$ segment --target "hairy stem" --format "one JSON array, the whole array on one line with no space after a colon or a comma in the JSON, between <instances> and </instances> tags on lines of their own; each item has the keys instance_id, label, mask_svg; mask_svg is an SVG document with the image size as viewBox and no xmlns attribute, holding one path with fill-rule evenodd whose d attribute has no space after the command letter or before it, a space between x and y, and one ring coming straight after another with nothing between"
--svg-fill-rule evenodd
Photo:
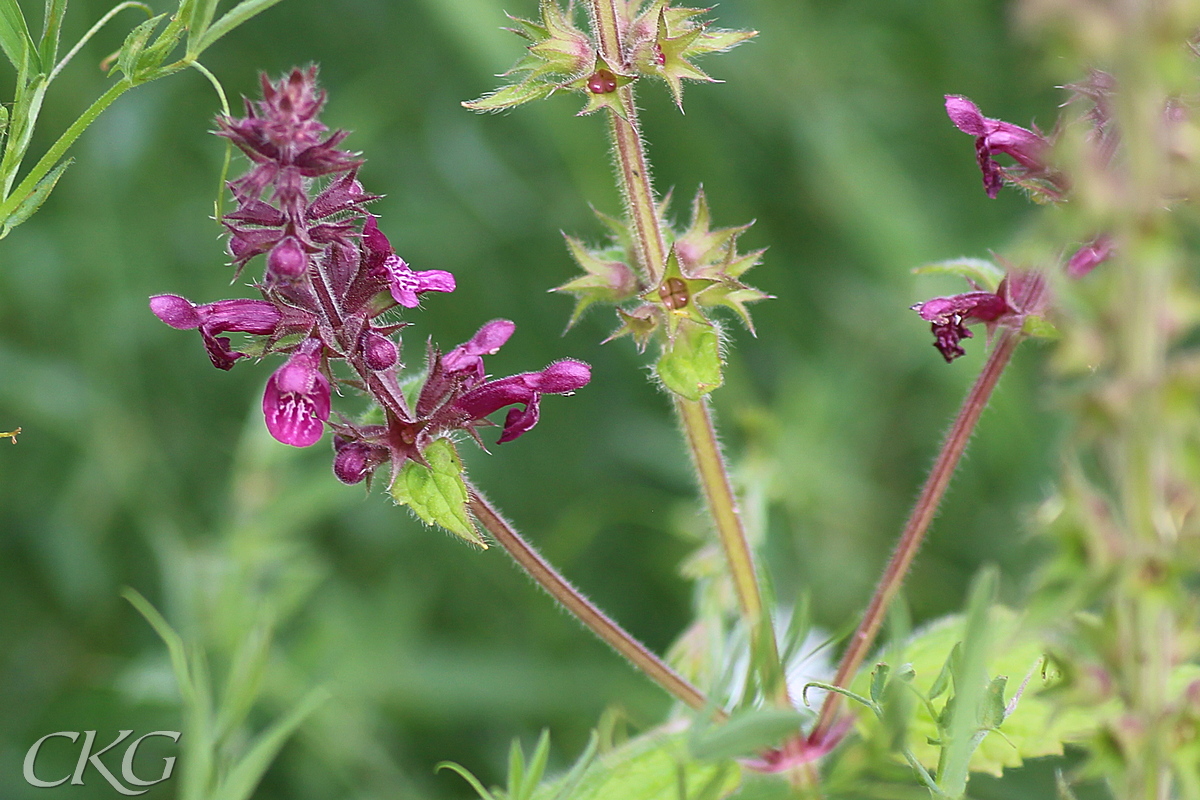
<instances>
[{"instance_id":1,"label":"hairy stem","mask_svg":"<svg viewBox=\"0 0 1200 800\"><path fill-rule=\"evenodd\" d=\"M711 711L716 719L724 720L727 715L706 698L700 691L656 656L585 597L560 574L494 509L477 489L469 487L468 507L479 522L530 576L576 618L662 688L693 709Z\"/></svg>"},{"instance_id":2,"label":"hairy stem","mask_svg":"<svg viewBox=\"0 0 1200 800\"><path fill-rule=\"evenodd\" d=\"M627 214L635 229L635 246L644 271L651 284L657 284L662 278L666 260L666 249L657 211L632 85L618 89L623 115L609 112L610 134L617 157L620 174L620 188L627 207ZM613 0L589 0L589 7L604 61L624 72L625 61L620 42L620 29L617 10Z\"/></svg>"},{"instance_id":3,"label":"hairy stem","mask_svg":"<svg viewBox=\"0 0 1200 800\"><path fill-rule=\"evenodd\" d=\"M701 485L727 558L740 605L749 621L753 622L760 619L763 606L751 553L743 528L707 404L704 400L694 401L676 396L676 406L697 470Z\"/></svg>"},{"instance_id":4,"label":"hairy stem","mask_svg":"<svg viewBox=\"0 0 1200 800\"><path fill-rule=\"evenodd\" d=\"M973 431L1020 339L1020 334L1005 329L963 402L900 537L898 544L874 592L863 618L843 654L833 684L842 688L848 687L873 644L891 601L903 583L915 555L933 519ZM829 692L826 696L816 725L809 739L819 742L830 732L835 721L842 696L836 692Z\"/></svg>"},{"instance_id":5,"label":"hairy stem","mask_svg":"<svg viewBox=\"0 0 1200 800\"><path fill-rule=\"evenodd\" d=\"M756 640L762 627L763 607L752 558L708 409L705 403L675 397L676 406L736 588L742 614ZM619 167L620 187L627 204L627 213L634 229L636 248L645 274L653 285L662 280L666 259L666 247L655 200L631 83L619 89L623 115L609 112L610 132ZM626 65L621 44L620 13L614 0L588 0L589 9L603 58L610 64L623 69ZM762 643L778 662L777 647L772 634L770 641ZM786 686L782 684L780 701L787 704Z\"/></svg>"}]
</instances>

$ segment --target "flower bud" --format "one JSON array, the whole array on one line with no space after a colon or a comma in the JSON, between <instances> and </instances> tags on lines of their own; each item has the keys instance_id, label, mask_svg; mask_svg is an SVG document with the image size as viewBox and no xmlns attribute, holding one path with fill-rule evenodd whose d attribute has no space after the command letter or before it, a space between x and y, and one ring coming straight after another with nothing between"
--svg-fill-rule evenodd
<instances>
[{"instance_id":1,"label":"flower bud","mask_svg":"<svg viewBox=\"0 0 1200 800\"><path fill-rule=\"evenodd\" d=\"M364 361L371 370L377 371L391 368L397 363L399 355L397 346L392 340L374 331L368 331L362 336L361 345Z\"/></svg>"},{"instance_id":2,"label":"flower bud","mask_svg":"<svg viewBox=\"0 0 1200 800\"><path fill-rule=\"evenodd\" d=\"M286 280L293 280L303 275L307 267L308 258L304 250L294 237L286 236L272 248L267 258L267 272L270 276Z\"/></svg>"},{"instance_id":3,"label":"flower bud","mask_svg":"<svg viewBox=\"0 0 1200 800\"><path fill-rule=\"evenodd\" d=\"M349 442L339 445L333 463L333 471L338 480L347 485L352 485L362 482L384 460L385 451L362 442Z\"/></svg>"}]
</instances>

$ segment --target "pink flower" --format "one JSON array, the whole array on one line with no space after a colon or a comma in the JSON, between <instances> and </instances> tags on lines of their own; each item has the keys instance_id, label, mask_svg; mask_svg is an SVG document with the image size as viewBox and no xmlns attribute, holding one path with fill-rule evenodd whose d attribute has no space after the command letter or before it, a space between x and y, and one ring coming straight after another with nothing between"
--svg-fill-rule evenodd
<instances>
[{"instance_id":1,"label":"pink flower","mask_svg":"<svg viewBox=\"0 0 1200 800\"><path fill-rule=\"evenodd\" d=\"M945 108L952 122L962 131L976 137L977 160L982 172L985 189L990 199L996 197L1008 173L992 157L997 153L1003 153L1016 160L1023 174L1035 177L1049 177L1045 161L1049 148L1049 143L1041 134L1013 124L983 116L978 107L966 97L948 94L945 98Z\"/></svg>"},{"instance_id":2,"label":"pink flower","mask_svg":"<svg viewBox=\"0 0 1200 800\"><path fill-rule=\"evenodd\" d=\"M298 447L310 446L320 439L331 411L330 383L319 368L321 344L318 339L308 339L299 347L286 364L274 373L268 381L263 399L263 410L267 427L272 436L282 443Z\"/></svg>"},{"instance_id":3,"label":"pink flower","mask_svg":"<svg viewBox=\"0 0 1200 800\"><path fill-rule=\"evenodd\" d=\"M488 415L508 405L523 404L523 408L510 410L506 417L503 431L497 443L509 442L531 429L538 421L540 395L545 394L570 394L590 381L590 367L583 362L567 359L555 363L540 372L523 373L489 382L467 392L456 400L455 407L470 420L481 420Z\"/></svg>"},{"instance_id":4,"label":"pink flower","mask_svg":"<svg viewBox=\"0 0 1200 800\"><path fill-rule=\"evenodd\" d=\"M972 338L972 334L965 324L979 321L992 323L1013 311L1001 293L975 291L949 297L938 297L911 307L925 320L930 322L935 338L934 346L939 350L948 363L966 353L959 343L963 339Z\"/></svg>"},{"instance_id":5,"label":"pink flower","mask_svg":"<svg viewBox=\"0 0 1200 800\"><path fill-rule=\"evenodd\" d=\"M225 300L203 305L196 305L182 297L168 294L151 297L149 302L151 310L159 319L173 328L185 330L199 328L207 352L214 366L226 370L231 369L237 359L246 355L231 348L229 338L216 335L225 332L243 332L262 335L274 334L283 317L272 303L260 300L240 299Z\"/></svg>"},{"instance_id":6,"label":"pink flower","mask_svg":"<svg viewBox=\"0 0 1200 800\"><path fill-rule=\"evenodd\" d=\"M465 376L465 384L468 388L483 381L486 374L482 356L494 354L505 344L515 330L515 324L509 320L497 319L487 323L467 342L454 348L441 359L442 368L447 372Z\"/></svg>"},{"instance_id":7,"label":"pink flower","mask_svg":"<svg viewBox=\"0 0 1200 800\"><path fill-rule=\"evenodd\" d=\"M419 305L419 295L427 291L452 292L455 288L455 280L451 273L441 270L413 271L404 260L393 254L383 261L382 269L387 280L391 294L397 303L407 308L413 308Z\"/></svg>"},{"instance_id":8,"label":"pink flower","mask_svg":"<svg viewBox=\"0 0 1200 800\"><path fill-rule=\"evenodd\" d=\"M1110 257L1113 246L1112 238L1107 235L1100 235L1090 242L1081 247L1071 256L1066 266L1066 274L1072 278L1079 278L1087 274L1098 265Z\"/></svg>"}]
</instances>

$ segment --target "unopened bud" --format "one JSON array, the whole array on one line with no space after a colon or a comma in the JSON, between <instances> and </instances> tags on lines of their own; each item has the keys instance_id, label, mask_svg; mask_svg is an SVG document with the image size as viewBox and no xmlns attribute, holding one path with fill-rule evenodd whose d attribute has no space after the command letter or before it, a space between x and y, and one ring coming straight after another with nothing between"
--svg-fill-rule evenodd
<instances>
[{"instance_id":1,"label":"unopened bud","mask_svg":"<svg viewBox=\"0 0 1200 800\"><path fill-rule=\"evenodd\" d=\"M348 442L338 447L333 464L333 471L338 480L347 485L352 485L362 482L384 459L384 453L381 449L362 442Z\"/></svg>"},{"instance_id":2,"label":"unopened bud","mask_svg":"<svg viewBox=\"0 0 1200 800\"><path fill-rule=\"evenodd\" d=\"M270 252L267 258L267 271L269 275L286 280L295 279L303 275L307 267L308 258L303 248L294 237L288 236L282 239Z\"/></svg>"},{"instance_id":3,"label":"unopened bud","mask_svg":"<svg viewBox=\"0 0 1200 800\"><path fill-rule=\"evenodd\" d=\"M399 355L396 344L390 339L374 331L367 331L362 338L362 350L364 361L369 368L376 371L388 369L392 367L397 363Z\"/></svg>"}]
</instances>

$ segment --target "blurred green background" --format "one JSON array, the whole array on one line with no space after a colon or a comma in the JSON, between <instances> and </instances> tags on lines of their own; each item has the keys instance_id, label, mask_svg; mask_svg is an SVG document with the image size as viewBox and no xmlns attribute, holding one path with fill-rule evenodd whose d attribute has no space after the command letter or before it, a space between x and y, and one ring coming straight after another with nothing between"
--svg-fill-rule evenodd
<instances>
[{"instance_id":1,"label":"blurred green background","mask_svg":"<svg viewBox=\"0 0 1200 800\"><path fill-rule=\"evenodd\" d=\"M385 498L333 480L328 443L298 452L268 439L257 407L272 364L241 363L229 374L212 369L195 334L172 331L148 313L147 296L170 291L200 302L253 293L230 278L219 228L211 219L224 145L209 133L218 102L206 80L189 71L124 96L79 142L72 166L43 210L0 244L0 429L23 426L19 444L0 443L0 797L86 800L116 796L93 771L85 787L34 790L21 779L21 759L32 741L51 731L95 729L106 744L118 728L179 730L179 710L163 646L118 590L135 586L188 638L224 654L267 607L279 621L273 658L251 721L260 728L320 683L336 696L287 745L257 793L260 798L464 798L472 795L457 776L432 773L437 760L458 760L490 784L502 780L507 742L551 729L557 766L575 757L603 709L620 705L634 729L660 720L668 700L554 606L495 549L479 553L419 524ZM639 89L658 189L675 188L677 217L703 182L718 225L758 220L742 244L771 248L749 281L779 298L756 306L757 340L730 321L735 346L715 406L736 470L769 500L755 517L766 529L765 559L782 598L810 591L820 625L841 630L865 602L952 414L982 360L983 335L968 343L969 356L947 367L909 304L963 287L909 274L922 262L1002 249L1034 211L1015 190L985 198L970 138L953 129L942 109L943 93L969 94L990 117L1049 124L1057 101L1037 51L1018 37L1003 3L948 0L729 0L714 11L721 26L759 29L757 40L701 65L725 84L688 86L681 116L660 84ZM574 398L546 398L540 427L516 442L467 456L472 478L566 574L652 648L663 652L690 619L691 587L677 566L696 546L695 489L666 398L645 379L648 362L627 340L600 346L615 320L599 309L563 337L571 300L545 292L574 274L559 231L598 242L602 229L587 207L619 212L602 119L573 117L581 101L566 95L497 116L472 115L458 104L492 89L522 50L501 12L533 16L535 0L286 0L218 43L204 59L232 97L257 94L257 77L316 61L330 97L325 122L355 131L347 144L369 158L361 175L395 247L417 269L450 269L459 281L454 296L429 295L406 332L407 360L418 363L427 336L450 347L498 315L517 321L517 334L489 366L496 375L532 369L569 354L594 364L594 381ZM917 621L958 609L968 579L983 561L1002 565L1007 599L1017 599L1038 555L1025 521L1049 485L1060 424L1035 345L1026 345L999 390L907 586ZM96 66L140 17L128 11L78 57L51 90L32 152L36 156L108 83ZM979 796L1051 797L1046 768L975 785ZM64 41L72 41L106 9L99 2L72 1ZM47 776L70 771L71 754L44 761ZM172 798L174 780L144 796Z\"/></svg>"}]
</instances>

